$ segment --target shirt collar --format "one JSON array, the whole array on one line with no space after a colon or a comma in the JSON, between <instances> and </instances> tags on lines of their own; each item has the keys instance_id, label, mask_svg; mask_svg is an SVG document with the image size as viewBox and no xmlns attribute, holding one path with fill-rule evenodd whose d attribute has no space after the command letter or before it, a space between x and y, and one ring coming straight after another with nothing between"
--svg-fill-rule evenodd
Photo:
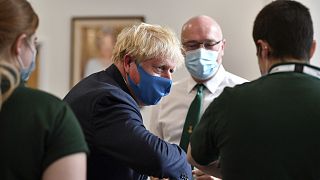
<instances>
[{"instance_id":1,"label":"shirt collar","mask_svg":"<svg viewBox=\"0 0 320 180\"><path fill-rule=\"evenodd\" d=\"M214 93L218 87L223 81L226 75L226 72L222 64L221 64L217 72L212 78L207 81L203 83L207 90L208 89L211 92L209 93ZM191 93L194 88L197 84L197 82L190 76L189 80L188 81L187 88L187 92L190 93Z\"/></svg>"},{"instance_id":2,"label":"shirt collar","mask_svg":"<svg viewBox=\"0 0 320 180\"><path fill-rule=\"evenodd\" d=\"M103 72L108 74L108 76L104 78L110 77L106 81L110 84L111 84L120 88L127 93L131 95L130 91L124 79L124 78L118 68L113 64L107 68L107 69Z\"/></svg>"}]
</instances>

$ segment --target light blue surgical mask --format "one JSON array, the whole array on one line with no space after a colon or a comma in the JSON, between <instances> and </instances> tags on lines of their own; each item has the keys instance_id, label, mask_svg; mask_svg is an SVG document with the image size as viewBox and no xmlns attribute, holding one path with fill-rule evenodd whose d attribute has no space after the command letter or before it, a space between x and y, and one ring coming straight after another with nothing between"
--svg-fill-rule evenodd
<instances>
[{"instance_id":1,"label":"light blue surgical mask","mask_svg":"<svg viewBox=\"0 0 320 180\"><path fill-rule=\"evenodd\" d=\"M137 67L140 77L140 82L137 84L134 83L129 74L128 75L129 86L133 89L135 95L140 101L144 103L144 105L154 105L158 103L161 99L162 97L167 95L170 91L172 83L172 80L165 78L150 75L140 66L142 65L137 65Z\"/></svg>"},{"instance_id":2,"label":"light blue surgical mask","mask_svg":"<svg viewBox=\"0 0 320 180\"><path fill-rule=\"evenodd\" d=\"M37 52L36 49L32 49L31 45L28 42L28 45L32 53L31 62L29 66L27 67L26 68L23 64L22 58L19 56L18 55L18 60L20 67L20 72L21 80L25 82L29 79L30 75L35 68L35 61Z\"/></svg>"},{"instance_id":3,"label":"light blue surgical mask","mask_svg":"<svg viewBox=\"0 0 320 180\"><path fill-rule=\"evenodd\" d=\"M200 48L195 50L189 51L186 52L185 65L190 74L195 78L201 80L206 80L213 76L217 71L219 67L219 62L218 64L217 60L219 53L219 51L215 51L203 49L204 48Z\"/></svg>"}]
</instances>

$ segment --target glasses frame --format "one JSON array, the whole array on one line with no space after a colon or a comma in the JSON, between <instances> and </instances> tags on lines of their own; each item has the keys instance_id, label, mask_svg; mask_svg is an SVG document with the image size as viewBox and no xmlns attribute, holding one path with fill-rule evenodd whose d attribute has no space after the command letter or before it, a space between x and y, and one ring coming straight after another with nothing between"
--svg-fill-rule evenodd
<instances>
[{"instance_id":1,"label":"glasses frame","mask_svg":"<svg viewBox=\"0 0 320 180\"><path fill-rule=\"evenodd\" d=\"M183 46L185 50L192 50L199 49L203 44L203 48L208 50L212 50L216 45L220 44L223 40L223 39L216 42L210 41L212 40L207 40L202 42L194 41L189 41L182 43Z\"/></svg>"}]
</instances>

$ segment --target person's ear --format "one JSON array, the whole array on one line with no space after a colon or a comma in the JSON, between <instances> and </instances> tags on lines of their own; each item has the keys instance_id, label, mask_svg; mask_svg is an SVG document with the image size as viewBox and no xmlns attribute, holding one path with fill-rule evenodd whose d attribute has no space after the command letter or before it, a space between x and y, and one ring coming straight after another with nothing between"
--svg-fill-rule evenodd
<instances>
[{"instance_id":1,"label":"person's ear","mask_svg":"<svg viewBox=\"0 0 320 180\"><path fill-rule=\"evenodd\" d=\"M268 43L263 40L259 40L256 42L257 46L257 56L262 59L268 59L269 53L270 53L270 49L271 49Z\"/></svg>"},{"instance_id":2,"label":"person's ear","mask_svg":"<svg viewBox=\"0 0 320 180\"><path fill-rule=\"evenodd\" d=\"M13 43L12 52L14 55L18 55L21 54L22 50L24 47L26 40L27 36L26 34L22 34L18 36L14 44Z\"/></svg>"},{"instance_id":3,"label":"person's ear","mask_svg":"<svg viewBox=\"0 0 320 180\"><path fill-rule=\"evenodd\" d=\"M222 41L222 46L221 44L222 48L221 46L220 56L222 57L224 55L224 51L226 43L226 41L224 38Z\"/></svg>"},{"instance_id":4,"label":"person's ear","mask_svg":"<svg viewBox=\"0 0 320 180\"><path fill-rule=\"evenodd\" d=\"M310 60L312 58L315 52L316 48L316 42L317 41L313 40L310 50L309 54Z\"/></svg>"},{"instance_id":5,"label":"person's ear","mask_svg":"<svg viewBox=\"0 0 320 180\"><path fill-rule=\"evenodd\" d=\"M132 62L134 62L132 57L128 54L127 53L124 57L123 65L124 67L125 73L129 73L130 66Z\"/></svg>"},{"instance_id":6,"label":"person's ear","mask_svg":"<svg viewBox=\"0 0 320 180\"><path fill-rule=\"evenodd\" d=\"M258 64L259 64L260 71L262 75L267 74L267 73L269 69L270 62L269 56L271 48L270 47L268 43L262 40L258 40L256 43L257 49Z\"/></svg>"}]
</instances>

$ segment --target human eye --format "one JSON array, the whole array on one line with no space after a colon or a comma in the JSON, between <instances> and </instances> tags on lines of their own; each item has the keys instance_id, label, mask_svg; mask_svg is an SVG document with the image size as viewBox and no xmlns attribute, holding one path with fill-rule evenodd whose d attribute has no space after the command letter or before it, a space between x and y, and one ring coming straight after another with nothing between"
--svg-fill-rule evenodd
<instances>
[{"instance_id":1,"label":"human eye","mask_svg":"<svg viewBox=\"0 0 320 180\"><path fill-rule=\"evenodd\" d=\"M38 37L34 35L33 34L30 38L30 42L34 44L35 45L36 45L38 41Z\"/></svg>"},{"instance_id":2,"label":"human eye","mask_svg":"<svg viewBox=\"0 0 320 180\"><path fill-rule=\"evenodd\" d=\"M40 45L41 44L37 41L34 42L35 47L39 47Z\"/></svg>"},{"instance_id":3,"label":"human eye","mask_svg":"<svg viewBox=\"0 0 320 180\"><path fill-rule=\"evenodd\" d=\"M199 43L193 42L188 42L183 44L186 49L197 49L199 47Z\"/></svg>"},{"instance_id":4,"label":"human eye","mask_svg":"<svg viewBox=\"0 0 320 180\"><path fill-rule=\"evenodd\" d=\"M208 41L203 44L208 47L212 47L216 45L218 43L213 41L212 41Z\"/></svg>"},{"instance_id":5,"label":"human eye","mask_svg":"<svg viewBox=\"0 0 320 180\"><path fill-rule=\"evenodd\" d=\"M214 47L215 46L221 42L222 41L215 42L217 41L207 41L203 43L205 44L204 45L206 49L213 49Z\"/></svg>"},{"instance_id":6,"label":"human eye","mask_svg":"<svg viewBox=\"0 0 320 180\"><path fill-rule=\"evenodd\" d=\"M165 66L155 66L156 73L160 73L164 71L165 70Z\"/></svg>"},{"instance_id":7,"label":"human eye","mask_svg":"<svg viewBox=\"0 0 320 180\"><path fill-rule=\"evenodd\" d=\"M164 66L160 66L156 67L156 72L157 74L168 73L172 74L175 70L174 68L170 68L169 66L163 65Z\"/></svg>"},{"instance_id":8,"label":"human eye","mask_svg":"<svg viewBox=\"0 0 320 180\"><path fill-rule=\"evenodd\" d=\"M198 46L198 44L196 43L190 43L192 44L188 44L188 46L194 48Z\"/></svg>"}]
</instances>

